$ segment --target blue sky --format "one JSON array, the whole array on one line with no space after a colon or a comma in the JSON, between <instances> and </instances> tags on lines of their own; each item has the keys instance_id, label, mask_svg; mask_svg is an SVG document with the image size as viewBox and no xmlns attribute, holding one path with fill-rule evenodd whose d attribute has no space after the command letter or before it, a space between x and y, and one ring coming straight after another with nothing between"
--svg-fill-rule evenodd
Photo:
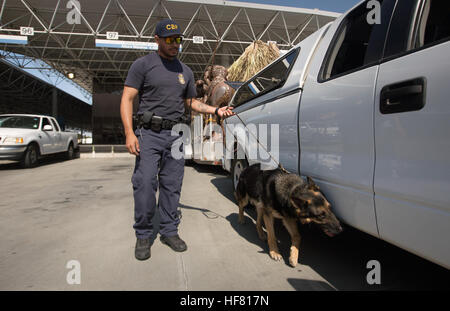
<instances>
[{"instance_id":1,"label":"blue sky","mask_svg":"<svg viewBox=\"0 0 450 311\"><path fill-rule=\"evenodd\" d=\"M361 1L359 0L296 0L298 1L292 0L234 0L232 1L247 2L258 3L263 4L276 5L296 7L312 9L316 8L322 10L343 13Z\"/></svg>"},{"instance_id":2,"label":"blue sky","mask_svg":"<svg viewBox=\"0 0 450 311\"><path fill-rule=\"evenodd\" d=\"M88 96L72 84L75 83L67 78L58 77L53 74L48 75L44 74L45 70L41 71L37 69L26 69L22 68L22 69L32 75L54 86L89 104L92 104L92 96ZM27 67L38 68L48 68L48 65L40 60L32 61L26 65ZM0 50L0 55L5 57L5 58L11 65L16 65L14 59L8 56L4 51ZM15 55L21 56L19 53Z\"/></svg>"}]
</instances>

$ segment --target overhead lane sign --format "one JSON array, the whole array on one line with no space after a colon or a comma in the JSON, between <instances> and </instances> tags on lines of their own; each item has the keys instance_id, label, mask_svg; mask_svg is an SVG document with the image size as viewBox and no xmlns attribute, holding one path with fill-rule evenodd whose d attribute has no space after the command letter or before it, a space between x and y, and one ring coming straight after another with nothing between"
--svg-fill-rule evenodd
<instances>
[{"instance_id":1,"label":"overhead lane sign","mask_svg":"<svg viewBox=\"0 0 450 311\"><path fill-rule=\"evenodd\" d=\"M131 49L152 50L158 50L158 44L154 42L129 41L112 40L100 39L95 39L96 47L112 48L121 49ZM181 52L182 50L182 46L180 45L179 51Z\"/></svg>"},{"instance_id":2,"label":"overhead lane sign","mask_svg":"<svg viewBox=\"0 0 450 311\"><path fill-rule=\"evenodd\" d=\"M33 36L34 34L34 28L32 27L20 27L20 34L23 36L29 36L27 35Z\"/></svg>"},{"instance_id":3,"label":"overhead lane sign","mask_svg":"<svg viewBox=\"0 0 450 311\"><path fill-rule=\"evenodd\" d=\"M106 35L107 39L112 40L118 40L119 38L119 33L117 32L106 32Z\"/></svg>"},{"instance_id":4,"label":"overhead lane sign","mask_svg":"<svg viewBox=\"0 0 450 311\"><path fill-rule=\"evenodd\" d=\"M13 44L26 44L28 43L28 39L27 36L23 36L7 35L0 35L0 43Z\"/></svg>"},{"instance_id":5,"label":"overhead lane sign","mask_svg":"<svg viewBox=\"0 0 450 311\"><path fill-rule=\"evenodd\" d=\"M122 49L134 49L153 50L157 50L158 48L158 44L154 42L148 42L130 41L110 40L100 39L96 39L95 42L96 43L96 47L117 48Z\"/></svg>"},{"instance_id":6,"label":"overhead lane sign","mask_svg":"<svg viewBox=\"0 0 450 311\"><path fill-rule=\"evenodd\" d=\"M204 39L203 36L193 36L193 43L198 44L202 44L204 43Z\"/></svg>"}]
</instances>

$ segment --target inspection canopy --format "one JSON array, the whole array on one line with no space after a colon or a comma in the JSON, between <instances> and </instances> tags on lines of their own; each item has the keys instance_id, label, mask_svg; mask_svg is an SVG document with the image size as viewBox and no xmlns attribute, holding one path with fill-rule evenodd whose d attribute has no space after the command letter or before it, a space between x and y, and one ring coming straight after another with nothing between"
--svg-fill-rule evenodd
<instances>
[{"instance_id":1,"label":"inspection canopy","mask_svg":"<svg viewBox=\"0 0 450 311\"><path fill-rule=\"evenodd\" d=\"M0 49L41 59L63 73L75 73L75 81L91 93L95 87L113 90L122 87L129 67L134 60L155 48L154 33L156 22L163 18L172 18L183 28L184 40L179 58L192 68L197 79L204 72L206 65L213 63L229 66L240 56L248 45L256 40L275 41L281 50L287 50L327 23L333 20L341 14L325 11L230 1L211 0L207 1L195 0L182 1L120 0L3 0L0 13Z\"/></svg>"}]
</instances>

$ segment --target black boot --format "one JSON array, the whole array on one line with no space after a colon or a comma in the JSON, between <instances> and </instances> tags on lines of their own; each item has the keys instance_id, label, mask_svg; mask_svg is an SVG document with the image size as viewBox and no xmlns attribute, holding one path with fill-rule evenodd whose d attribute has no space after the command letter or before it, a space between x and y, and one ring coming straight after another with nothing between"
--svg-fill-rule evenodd
<instances>
[{"instance_id":1,"label":"black boot","mask_svg":"<svg viewBox=\"0 0 450 311\"><path fill-rule=\"evenodd\" d=\"M136 244L135 251L135 255L136 259L141 260L145 260L151 257L150 249L151 245L150 244L150 238L144 239L139 239L138 237Z\"/></svg>"},{"instance_id":2,"label":"black boot","mask_svg":"<svg viewBox=\"0 0 450 311\"><path fill-rule=\"evenodd\" d=\"M162 243L166 244L171 247L174 251L178 252L182 252L186 251L187 247L186 243L177 235L168 237L164 236L161 236L160 239Z\"/></svg>"}]
</instances>

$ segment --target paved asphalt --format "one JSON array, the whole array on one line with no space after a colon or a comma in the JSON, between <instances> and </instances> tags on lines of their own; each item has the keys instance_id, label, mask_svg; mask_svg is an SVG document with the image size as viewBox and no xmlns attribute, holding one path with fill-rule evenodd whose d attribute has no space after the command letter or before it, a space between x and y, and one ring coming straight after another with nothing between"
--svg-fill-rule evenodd
<instances>
[{"instance_id":1,"label":"paved asphalt","mask_svg":"<svg viewBox=\"0 0 450 311\"><path fill-rule=\"evenodd\" d=\"M254 224L256 215L254 210L248 209L245 225L239 225L237 219L238 210L232 194L231 183L226 173L221 168L194 164L186 167L179 211L182 216L179 233L189 246L185 253L175 253L155 236L150 260L139 262L134 257L133 204L131 178L135 158L128 156L113 158L80 159L65 161L55 158L44 160L38 168L23 170L16 163L0 162L0 290L161 290L166 291L205 290L210 291L273 290L282 291L305 290L362 290L449 289L450 271L419 258L389 244L349 227L340 236L329 238L313 227L301 227L302 241L298 267L294 268L288 266L289 236L278 220L276 223L276 231L284 261L276 262L269 258L267 245L258 239ZM370 270L366 268L367 262L374 259L381 263L381 285L367 285L366 277ZM67 265L72 259L80 263L80 284L68 285L67 278L75 269Z\"/></svg>"}]
</instances>

